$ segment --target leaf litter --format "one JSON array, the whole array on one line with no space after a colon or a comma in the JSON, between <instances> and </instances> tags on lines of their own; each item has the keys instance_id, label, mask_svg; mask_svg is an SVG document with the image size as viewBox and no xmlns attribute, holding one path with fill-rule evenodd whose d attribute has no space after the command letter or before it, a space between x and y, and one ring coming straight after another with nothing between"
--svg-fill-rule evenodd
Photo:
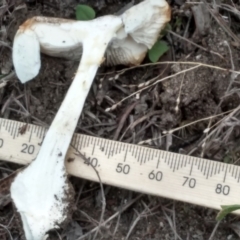
<instances>
[{"instance_id":1,"label":"leaf litter","mask_svg":"<svg viewBox=\"0 0 240 240\"><path fill-rule=\"evenodd\" d=\"M101 67L90 92L76 130L80 133L132 143L146 142L150 147L199 156L219 161L226 159L230 163L239 164L239 142L240 136L239 107L239 74L234 75L229 71L239 71L239 53L238 46L239 22L238 4L233 1L222 1L217 8L209 1L204 1L206 9L203 8L201 3L184 3L184 1L175 1L172 5L173 18L171 24L172 28L164 38L171 49L158 60L166 64L151 64L147 66L123 70L125 67ZM218 226L215 219L217 211L161 198L143 195L133 192L103 185L103 191L106 201L104 215L99 222L102 211L102 199L95 197L102 191L99 184L86 181L82 186L83 180L72 177L70 179L77 194L81 191L70 225L58 232L52 231L49 239L71 239L72 237L80 239L123 239L238 239L236 232L237 217L227 216ZM12 73L11 49L13 37L19 25L28 18L37 15L70 18L74 18L77 1L69 0L64 2L50 1L18 1L14 4L5 0L0 8L0 75L5 75L0 80L0 97L1 117L49 127L71 83L71 78L76 70L78 62L42 56L43 68L38 78L23 87ZM0 239L24 239L19 218L10 202L1 200L9 193L0 185ZM97 1L80 1L95 9L97 17L112 12L117 12L129 2L101 0ZM0 161L0 179L10 176L11 171L16 171L20 166ZM202 12L214 18L199 18ZM179 62L193 62L194 65L179 64ZM162 81L158 81L176 73L179 74ZM198 62L203 64L191 70ZM213 66L208 68L203 66L207 64ZM150 63L147 57L144 63ZM168 131L171 137L165 136ZM111 112L105 112L108 107ZM179 128L176 132L170 131ZM219 71L217 67L224 69Z\"/></svg>"}]
</instances>

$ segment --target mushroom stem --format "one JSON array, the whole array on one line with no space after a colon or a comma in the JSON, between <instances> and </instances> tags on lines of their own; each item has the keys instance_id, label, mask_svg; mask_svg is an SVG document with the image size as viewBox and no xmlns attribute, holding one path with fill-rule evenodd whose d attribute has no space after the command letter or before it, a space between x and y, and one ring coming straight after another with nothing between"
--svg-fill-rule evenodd
<instances>
[{"instance_id":1,"label":"mushroom stem","mask_svg":"<svg viewBox=\"0 0 240 240\"><path fill-rule=\"evenodd\" d=\"M27 240L41 240L45 237L46 232L53 228L57 228L67 217L70 206L71 194L71 187L68 182L64 161L72 137L84 105L84 103L93 81L98 68L102 61L104 54L109 42L115 34L115 33L122 25L121 17L107 16L91 22L85 23L78 23L73 27L80 28L82 33L79 37L83 44L83 55L78 70L65 98L45 137L37 157L27 168L17 175L11 186L11 196L22 219L24 230Z\"/></svg>"}]
</instances>

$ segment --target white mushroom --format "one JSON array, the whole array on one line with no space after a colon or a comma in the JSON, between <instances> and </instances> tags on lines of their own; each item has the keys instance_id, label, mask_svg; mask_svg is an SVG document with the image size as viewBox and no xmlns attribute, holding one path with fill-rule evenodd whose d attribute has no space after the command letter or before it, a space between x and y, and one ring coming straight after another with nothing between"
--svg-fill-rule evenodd
<instances>
[{"instance_id":1,"label":"white mushroom","mask_svg":"<svg viewBox=\"0 0 240 240\"><path fill-rule=\"evenodd\" d=\"M16 46L20 47L13 52L13 60L17 75L22 83L30 80L35 77L38 73L41 65L39 48L43 54L44 53L50 56L57 57L61 57L69 59L80 59L82 52L82 42L76 38L76 30L79 34L81 29L74 29L69 25L78 25L79 21L65 19L42 17L36 17L28 20L20 26L15 38L18 43ZM146 55L148 49L152 47L156 41L160 32L170 20L171 16L171 9L165 0L146 0L131 8L121 15L124 25L116 32L116 36L112 38L108 46L105 56L106 60L103 64L112 65L120 64L127 65L136 65L140 64Z\"/></svg>"},{"instance_id":2,"label":"white mushroom","mask_svg":"<svg viewBox=\"0 0 240 240\"><path fill-rule=\"evenodd\" d=\"M58 226L66 220L71 197L71 188L68 182L64 161L68 148L88 93L98 68L104 60L105 49L109 46L106 56L108 64L140 64L146 53L147 49L153 45L165 23L169 21L169 6L165 0L147 0L127 10L122 16L105 16L91 21L83 22L53 18L37 17L28 20L21 25L15 37L13 47L13 61L17 76L24 83L32 79L38 74L41 65L40 56L40 51L53 56L67 56L80 54L82 47L83 52L80 64L71 86L45 137L37 157L28 167L18 174L11 186L11 196L16 207L21 216L24 230L27 240L37 240L43 239L47 231ZM165 15L165 19L161 15Z\"/></svg>"},{"instance_id":3,"label":"white mushroom","mask_svg":"<svg viewBox=\"0 0 240 240\"><path fill-rule=\"evenodd\" d=\"M56 227L65 220L67 211L69 207L69 201L70 189L64 164L65 157L85 100L97 70L103 59L104 53L108 43L114 35L117 30L122 26L122 22L119 17L111 16L107 16L88 22L68 22L60 25L59 33L55 28L59 26L56 23L50 24L39 23L39 18L34 18L33 24L24 30L20 29L15 39L13 49L14 63L18 77L24 82L31 79L34 76L28 72L18 68L24 64L23 58L28 58L30 66L34 71L34 75L37 75L40 63L39 54L39 43L38 39L45 40L44 44L40 43L43 49L48 43L52 41L50 37L44 38L45 34L51 36L51 32L58 34L58 38L67 43L70 38L61 38L61 32L65 33L65 37L69 34L73 40L71 46L78 42L83 43L83 53L80 65L68 92L43 141L41 148L37 157L27 168L17 175L11 187L11 196L22 218L25 235L28 240L35 240L42 239L47 231ZM16 60L20 51L26 51L26 56L22 52L21 59ZM31 40L28 38L32 38L34 43L31 47ZM26 49L34 47L31 52Z\"/></svg>"}]
</instances>

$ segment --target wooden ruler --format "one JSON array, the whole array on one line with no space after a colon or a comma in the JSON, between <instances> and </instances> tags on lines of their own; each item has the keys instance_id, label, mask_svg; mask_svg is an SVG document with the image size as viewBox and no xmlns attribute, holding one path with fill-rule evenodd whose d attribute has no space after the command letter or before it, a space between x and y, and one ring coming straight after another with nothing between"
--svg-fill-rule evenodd
<instances>
[{"instance_id":1,"label":"wooden ruler","mask_svg":"<svg viewBox=\"0 0 240 240\"><path fill-rule=\"evenodd\" d=\"M79 134L75 134L72 141L72 146L69 150L66 159L66 166L69 174L86 179L94 181L99 181L98 176L92 166L97 170L103 183L136 191L182 201L220 210L220 205L240 204L240 167L234 165L173 153L125 143ZM0 159L6 161L22 164L28 164L36 157L46 132L45 128L34 125L24 123L0 118ZM79 152L86 156L85 160L80 157ZM86 158L91 162L90 166Z\"/></svg>"}]
</instances>

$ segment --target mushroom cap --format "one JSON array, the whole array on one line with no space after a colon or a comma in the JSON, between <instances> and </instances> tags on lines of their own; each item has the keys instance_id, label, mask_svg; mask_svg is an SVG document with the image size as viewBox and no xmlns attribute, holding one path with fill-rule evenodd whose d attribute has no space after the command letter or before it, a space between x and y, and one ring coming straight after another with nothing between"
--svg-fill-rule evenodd
<instances>
[{"instance_id":1,"label":"mushroom cap","mask_svg":"<svg viewBox=\"0 0 240 240\"><path fill-rule=\"evenodd\" d=\"M170 21L171 17L171 10L169 4L164 0L146 0L131 8L126 11L122 16L125 31L129 35L138 43L141 43L145 45L150 49L154 44L157 40L162 29L165 27L166 23Z\"/></svg>"},{"instance_id":2,"label":"mushroom cap","mask_svg":"<svg viewBox=\"0 0 240 240\"><path fill-rule=\"evenodd\" d=\"M17 76L23 83L35 77L38 73L40 69L41 64L40 55L40 47L38 39L35 33L35 32L30 29L26 29L23 34L18 31L16 35L15 36L13 46L13 62L15 70Z\"/></svg>"},{"instance_id":3,"label":"mushroom cap","mask_svg":"<svg viewBox=\"0 0 240 240\"><path fill-rule=\"evenodd\" d=\"M145 56L147 49L146 45L136 43L132 38L132 37L128 35L123 27L117 32L115 39L114 37L111 42L109 44L107 50L105 54L105 60L104 64L112 66L112 65L116 65L120 64L125 65L137 65L141 63Z\"/></svg>"},{"instance_id":4,"label":"mushroom cap","mask_svg":"<svg viewBox=\"0 0 240 240\"><path fill-rule=\"evenodd\" d=\"M14 38L13 47L13 63L15 68L16 74L22 83L24 83L34 78L39 72L41 65L40 55L40 51L49 55L55 56L62 56L67 55L69 51L73 52L77 49L81 49L81 43L74 37L72 32L69 33L69 29L72 24L77 21L63 19L42 17L34 17L24 22L19 28ZM65 29L62 26L67 25Z\"/></svg>"},{"instance_id":5,"label":"mushroom cap","mask_svg":"<svg viewBox=\"0 0 240 240\"><path fill-rule=\"evenodd\" d=\"M120 39L116 38L111 41L105 54L105 60L104 64L111 66L116 65L138 65L142 62L145 57L147 51L147 47L143 44L139 44L134 41L131 36L127 36L126 38Z\"/></svg>"},{"instance_id":6,"label":"mushroom cap","mask_svg":"<svg viewBox=\"0 0 240 240\"><path fill-rule=\"evenodd\" d=\"M166 23L170 21L171 15L171 10L168 4L165 0L146 0L132 7L122 14L122 19L124 26L117 32L117 36L111 41L106 52L106 65L115 65L119 64L130 65L139 65L145 57L148 49L151 49L154 44L157 40L161 31L165 27Z\"/></svg>"}]
</instances>

